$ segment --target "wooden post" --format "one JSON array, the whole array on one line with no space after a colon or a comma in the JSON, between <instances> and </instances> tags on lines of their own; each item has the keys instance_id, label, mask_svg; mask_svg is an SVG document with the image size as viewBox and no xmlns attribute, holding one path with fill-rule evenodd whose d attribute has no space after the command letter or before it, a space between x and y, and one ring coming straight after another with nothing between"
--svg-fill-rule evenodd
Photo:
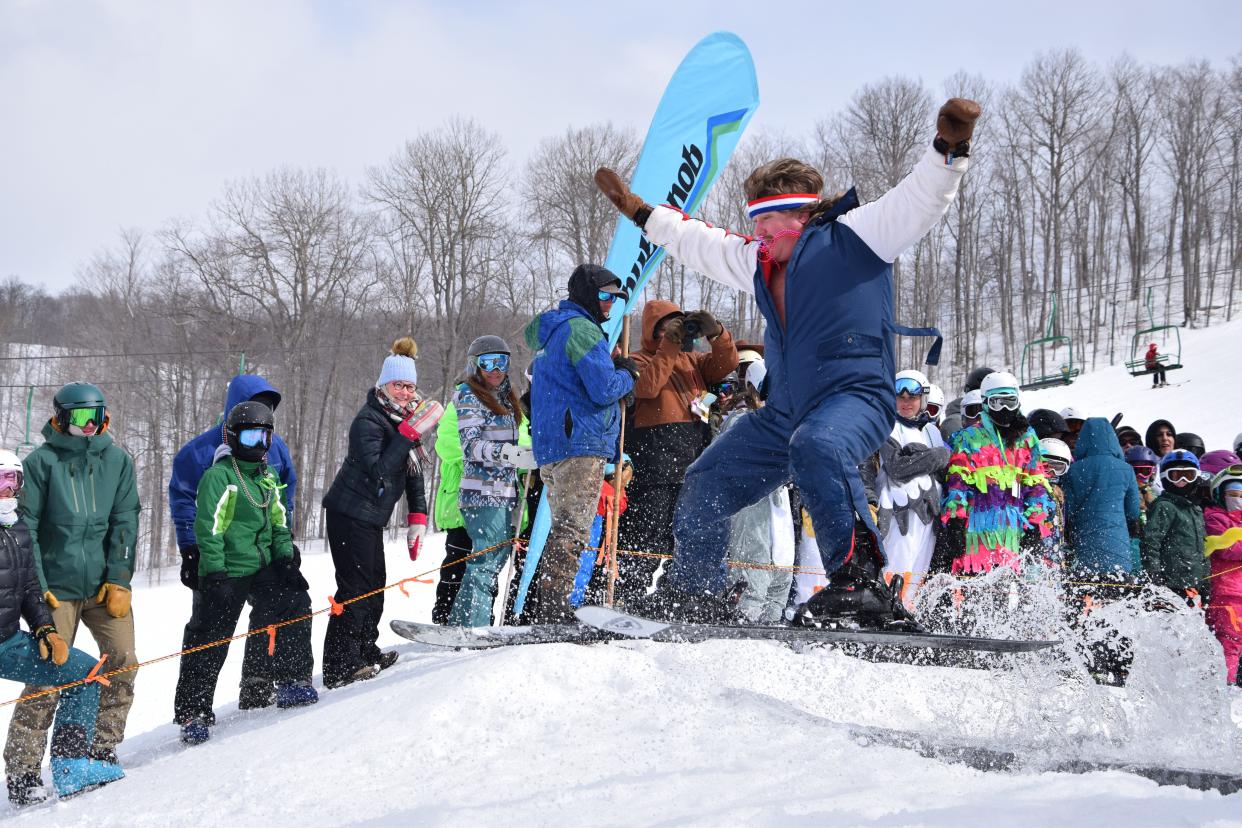
<instances>
[{"instance_id":1,"label":"wooden post","mask_svg":"<svg viewBox=\"0 0 1242 828\"><path fill-rule=\"evenodd\" d=\"M614 490L611 508L606 511L611 512L611 521L606 515L606 539L604 545L607 551L607 563L609 567L606 605L610 607L614 606L615 584L618 574L618 566L617 555L622 473L624 457L626 414L626 408L623 400L620 404L620 431L617 461L614 468L613 484ZM628 313L623 319L621 338L622 355L628 357L630 342L630 317Z\"/></svg>"}]
</instances>

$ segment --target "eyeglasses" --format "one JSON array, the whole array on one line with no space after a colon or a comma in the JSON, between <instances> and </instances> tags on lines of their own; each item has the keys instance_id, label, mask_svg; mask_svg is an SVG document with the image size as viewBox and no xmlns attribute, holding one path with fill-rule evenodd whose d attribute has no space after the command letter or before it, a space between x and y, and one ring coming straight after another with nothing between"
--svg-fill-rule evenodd
<instances>
[{"instance_id":1,"label":"eyeglasses","mask_svg":"<svg viewBox=\"0 0 1242 828\"><path fill-rule=\"evenodd\" d=\"M986 398L985 403L990 411L997 411L1004 410L1015 411L1019 409L1020 404L1019 399L1016 395L1006 394L996 394Z\"/></svg>"},{"instance_id":2,"label":"eyeglasses","mask_svg":"<svg viewBox=\"0 0 1242 828\"><path fill-rule=\"evenodd\" d=\"M1156 466L1148 464L1133 464L1132 467L1137 478L1141 481L1145 482L1149 480L1154 476Z\"/></svg>"},{"instance_id":3,"label":"eyeglasses","mask_svg":"<svg viewBox=\"0 0 1242 828\"><path fill-rule=\"evenodd\" d=\"M1070 464L1065 460L1061 458L1051 457L1045 457L1044 461L1051 475L1058 478L1064 475L1067 471Z\"/></svg>"},{"instance_id":4,"label":"eyeglasses","mask_svg":"<svg viewBox=\"0 0 1242 828\"><path fill-rule=\"evenodd\" d=\"M904 377L896 380L895 385L895 390L897 395L921 396L926 390L920 382L912 378Z\"/></svg>"},{"instance_id":5,"label":"eyeglasses","mask_svg":"<svg viewBox=\"0 0 1242 828\"><path fill-rule=\"evenodd\" d=\"M928 403L926 406L926 410L929 415L934 418L939 415L941 408L940 404L932 403Z\"/></svg>"},{"instance_id":6,"label":"eyeglasses","mask_svg":"<svg viewBox=\"0 0 1242 828\"><path fill-rule=\"evenodd\" d=\"M69 423L80 428L85 428L89 423L93 422L99 426L103 421L105 409L102 407L92 407L88 408L77 408L69 411Z\"/></svg>"},{"instance_id":7,"label":"eyeglasses","mask_svg":"<svg viewBox=\"0 0 1242 828\"><path fill-rule=\"evenodd\" d=\"M607 291L599 290L597 294L599 302L604 303L612 302L617 298L617 294Z\"/></svg>"},{"instance_id":8,"label":"eyeglasses","mask_svg":"<svg viewBox=\"0 0 1242 828\"><path fill-rule=\"evenodd\" d=\"M971 403L969 404L963 404L962 409L963 417L967 419L975 419L981 417L982 407L982 403Z\"/></svg>"},{"instance_id":9,"label":"eyeglasses","mask_svg":"<svg viewBox=\"0 0 1242 828\"><path fill-rule=\"evenodd\" d=\"M392 381L388 384L392 389L411 393L415 392L417 387L415 383L404 381Z\"/></svg>"},{"instance_id":10,"label":"eyeglasses","mask_svg":"<svg viewBox=\"0 0 1242 828\"><path fill-rule=\"evenodd\" d=\"M238 433L238 440L241 445L248 447L256 447L260 445L266 447L270 447L270 436L271 432L267 429L260 427L253 427L244 429Z\"/></svg>"},{"instance_id":11,"label":"eyeglasses","mask_svg":"<svg viewBox=\"0 0 1242 828\"><path fill-rule=\"evenodd\" d=\"M480 370L484 372L489 372L496 371L507 372L509 365L509 355L500 353L482 354L476 358L476 363Z\"/></svg>"},{"instance_id":12,"label":"eyeglasses","mask_svg":"<svg viewBox=\"0 0 1242 828\"><path fill-rule=\"evenodd\" d=\"M1176 485L1188 485L1198 480L1200 475L1198 470L1192 467L1179 466L1165 468L1161 473L1162 479L1166 480Z\"/></svg>"}]
</instances>

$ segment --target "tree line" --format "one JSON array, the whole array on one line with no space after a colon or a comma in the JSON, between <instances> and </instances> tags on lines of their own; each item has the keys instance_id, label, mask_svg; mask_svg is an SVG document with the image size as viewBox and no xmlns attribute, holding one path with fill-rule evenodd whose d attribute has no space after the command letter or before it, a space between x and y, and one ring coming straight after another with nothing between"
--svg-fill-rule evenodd
<instances>
[{"instance_id":1,"label":"tree line","mask_svg":"<svg viewBox=\"0 0 1242 828\"><path fill-rule=\"evenodd\" d=\"M520 332L530 317L561 299L569 271L580 261L604 261L617 216L590 177L603 164L630 176L640 147L637 129L606 123L570 128L545 139L521 165L507 155L502 137L470 119L455 118L416 135L359 181L348 182L326 169L287 168L228 184L198 219L127 231L81 266L74 287L56 296L11 277L0 285L0 430L6 446L23 439L28 398L34 434L47 418L56 387L75 378L98 382L109 396L116 437L136 459L144 504L139 569L177 561L164 493L175 451L221 415L227 379L240 371L260 372L284 393L277 420L300 475L294 526L296 538L322 535L321 499L344 455L346 431L392 340L408 332L418 340L421 392L444 400L463 370L466 345L480 333L499 333L514 347L516 370L529 361ZM1048 328L1074 339L1076 367L1093 368L1127 359L1131 334L1146 323L1149 287L1159 321L1192 327L1232 318L1242 256L1242 59L1220 69L1202 60L1164 68L1123 57L1101 66L1070 50L1037 54L1012 86L959 72L934 91L917 78L894 76L864 85L844 108L825 117L805 136L758 130L745 137L707 202L702 217L718 225L747 229L742 181L755 165L782 155L802 157L823 170L829 192L855 186L865 202L899 182L929 144L936 106L947 96L973 97L985 107L972 150L972 169L947 219L895 265L895 305L899 322L937 325L947 337L941 365L931 376L951 391L976 363L1018 367L1024 344ZM760 339L763 325L753 299L666 260L645 294L711 309L742 338ZM1063 348L1032 351L1033 372L1054 370L1068 359ZM918 365L926 343L901 342L902 364Z\"/></svg>"}]
</instances>

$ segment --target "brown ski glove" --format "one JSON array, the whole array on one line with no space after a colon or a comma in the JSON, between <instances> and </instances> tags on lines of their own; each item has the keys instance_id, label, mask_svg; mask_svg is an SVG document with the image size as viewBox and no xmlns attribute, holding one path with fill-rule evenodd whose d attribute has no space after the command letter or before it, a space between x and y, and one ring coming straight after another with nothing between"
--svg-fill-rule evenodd
<instances>
[{"instance_id":1,"label":"brown ski glove","mask_svg":"<svg viewBox=\"0 0 1242 828\"><path fill-rule=\"evenodd\" d=\"M599 168L594 175L594 180L598 189L608 198L623 215L630 219L641 228L645 225L646 219L651 214L652 207L644 202L640 197L633 193L614 171L608 168Z\"/></svg>"},{"instance_id":2,"label":"brown ski glove","mask_svg":"<svg viewBox=\"0 0 1242 828\"><path fill-rule=\"evenodd\" d=\"M937 136L932 146L939 152L956 157L968 157L970 144L975 123L981 113L981 108L977 102L962 98L951 98L940 108L937 119Z\"/></svg>"}]
</instances>

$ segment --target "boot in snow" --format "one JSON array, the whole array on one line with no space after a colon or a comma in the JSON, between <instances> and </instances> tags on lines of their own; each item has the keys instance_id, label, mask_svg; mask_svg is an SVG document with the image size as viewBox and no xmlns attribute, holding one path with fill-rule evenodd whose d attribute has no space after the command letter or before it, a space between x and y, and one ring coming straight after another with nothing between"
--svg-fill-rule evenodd
<instances>
[{"instance_id":1,"label":"boot in snow","mask_svg":"<svg viewBox=\"0 0 1242 828\"><path fill-rule=\"evenodd\" d=\"M39 772L7 776L6 780L9 800L13 805L19 808L42 803L49 797Z\"/></svg>"},{"instance_id":2,"label":"boot in snow","mask_svg":"<svg viewBox=\"0 0 1242 828\"><path fill-rule=\"evenodd\" d=\"M64 799L118 780L124 777L124 770L117 764L95 761L86 757L76 758L65 758L52 756L51 761L52 778L59 797Z\"/></svg>"},{"instance_id":3,"label":"boot in snow","mask_svg":"<svg viewBox=\"0 0 1242 828\"><path fill-rule=\"evenodd\" d=\"M180 742L188 746L193 746L205 743L210 739L210 731L207 719L200 717L195 717L181 724Z\"/></svg>"},{"instance_id":4,"label":"boot in snow","mask_svg":"<svg viewBox=\"0 0 1242 828\"><path fill-rule=\"evenodd\" d=\"M270 706L277 700L272 681L266 678L260 678L249 677L243 679L240 686L239 703L239 710L263 709Z\"/></svg>"},{"instance_id":5,"label":"boot in snow","mask_svg":"<svg viewBox=\"0 0 1242 828\"><path fill-rule=\"evenodd\" d=\"M675 587L663 581L653 593L642 597L626 606L624 611L653 620L681 623L721 625L738 625L748 623L739 610L740 601L746 587L746 581L739 581L721 594L705 592L695 594Z\"/></svg>"},{"instance_id":6,"label":"boot in snow","mask_svg":"<svg viewBox=\"0 0 1242 828\"><path fill-rule=\"evenodd\" d=\"M276 700L276 706L281 709L305 706L316 703L319 699L318 693L309 680L304 679L296 681L277 684L275 692Z\"/></svg>"},{"instance_id":7,"label":"boot in snow","mask_svg":"<svg viewBox=\"0 0 1242 828\"><path fill-rule=\"evenodd\" d=\"M387 651L380 654L377 665L381 671L388 669L398 661L400 655L395 651Z\"/></svg>"},{"instance_id":8,"label":"boot in snow","mask_svg":"<svg viewBox=\"0 0 1242 828\"><path fill-rule=\"evenodd\" d=\"M381 667L377 664L368 664L359 668L353 673L342 678L330 680L325 679L324 684L327 689L338 689L359 681L369 680L379 674Z\"/></svg>"},{"instance_id":9,"label":"boot in snow","mask_svg":"<svg viewBox=\"0 0 1242 828\"><path fill-rule=\"evenodd\" d=\"M864 565L854 561L850 561L831 576L829 585L817 593L795 611L793 623L800 626L839 626L869 629L901 629L916 631L920 629L901 601L902 576L895 575L891 584L887 585Z\"/></svg>"}]
</instances>

